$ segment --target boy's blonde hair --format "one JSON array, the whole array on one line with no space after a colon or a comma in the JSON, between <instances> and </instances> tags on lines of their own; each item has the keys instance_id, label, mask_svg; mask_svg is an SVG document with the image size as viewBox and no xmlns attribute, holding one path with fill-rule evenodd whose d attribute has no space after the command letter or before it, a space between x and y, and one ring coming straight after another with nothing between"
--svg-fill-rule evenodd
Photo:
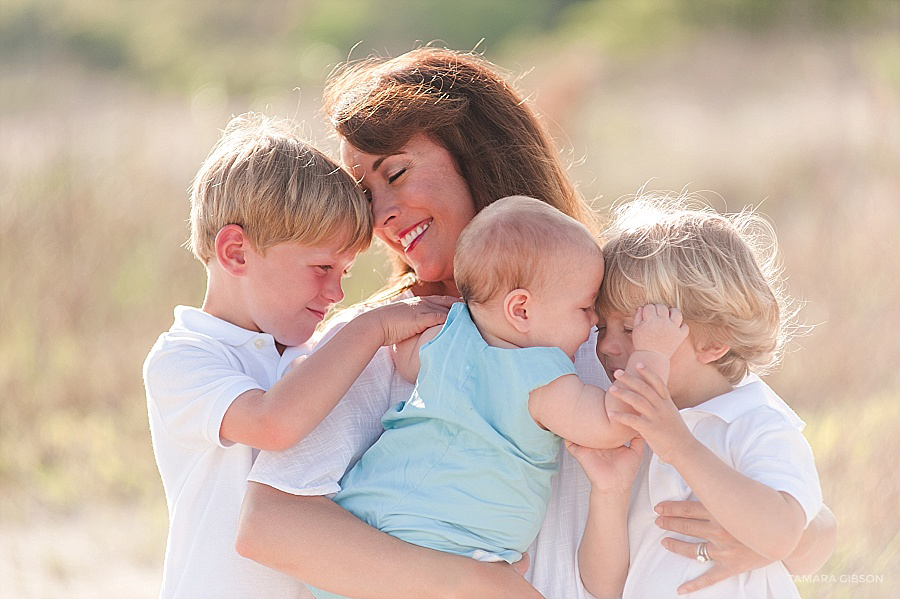
<instances>
[{"instance_id":1,"label":"boy's blonde hair","mask_svg":"<svg viewBox=\"0 0 900 599\"><path fill-rule=\"evenodd\" d=\"M523 196L513 196L494 201L479 212L462 232L457 242L454 260L454 279L462 298L468 303L483 304L516 288L537 289L552 282L554 273L558 272L560 260L577 260L578 251L600 251L597 241L586 226L543 201Z\"/></svg>"},{"instance_id":2,"label":"boy's blonde hair","mask_svg":"<svg viewBox=\"0 0 900 599\"><path fill-rule=\"evenodd\" d=\"M678 196L642 196L614 209L611 221L604 233L605 276L597 306L600 313L632 314L637 307L649 303L663 303L681 310L695 340L699 345L724 344L731 349L714 364L730 383L737 384L749 371L764 375L780 362L785 345L795 330L796 311L784 290L774 228L750 208L736 214L720 215L696 197Z\"/></svg>"},{"instance_id":3,"label":"boy's blonde hair","mask_svg":"<svg viewBox=\"0 0 900 599\"><path fill-rule=\"evenodd\" d=\"M195 177L191 194L191 237L186 246L206 265L215 255L215 239L220 229L231 224L240 225L256 250L263 253L272 245L289 242L312 246L337 243L341 250L361 251L370 245L372 233L372 214L366 198L352 177L324 154L300 138L291 122L248 112L232 119Z\"/></svg>"}]
</instances>

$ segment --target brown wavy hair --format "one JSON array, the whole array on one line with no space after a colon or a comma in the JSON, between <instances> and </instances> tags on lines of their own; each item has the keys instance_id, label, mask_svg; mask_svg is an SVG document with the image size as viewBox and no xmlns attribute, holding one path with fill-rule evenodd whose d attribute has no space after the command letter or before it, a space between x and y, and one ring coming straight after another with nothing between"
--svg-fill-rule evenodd
<instances>
[{"instance_id":1,"label":"brown wavy hair","mask_svg":"<svg viewBox=\"0 0 900 599\"><path fill-rule=\"evenodd\" d=\"M559 153L547 129L530 103L508 83L497 67L479 55L434 47L422 47L391 59L372 57L338 66L326 84L323 103L324 112L339 136L358 149L370 154L383 155L397 151L415 135L424 134L451 153L459 173L467 183L477 211L503 197L521 195L539 198L586 225L593 232L597 231L596 215L574 188L561 162ZM397 293L417 283L413 270L393 255L394 271L386 289Z\"/></svg>"}]
</instances>

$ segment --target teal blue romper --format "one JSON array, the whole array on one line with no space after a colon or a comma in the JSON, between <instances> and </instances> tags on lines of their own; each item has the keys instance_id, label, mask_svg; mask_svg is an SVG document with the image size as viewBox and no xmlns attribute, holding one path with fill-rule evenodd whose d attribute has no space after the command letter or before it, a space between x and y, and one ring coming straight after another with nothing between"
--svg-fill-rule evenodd
<instances>
[{"instance_id":1,"label":"teal blue romper","mask_svg":"<svg viewBox=\"0 0 900 599\"><path fill-rule=\"evenodd\" d=\"M562 376L575 373L574 364L560 348L548 347L510 349L490 347L479 334L464 303L454 304L440 333L420 349L420 376L410 399L395 406L381 420L386 431L345 476L335 501L374 527L411 543L451 553L478 558L494 555L509 562L517 561L539 532L550 496L550 479L557 469L561 438L536 424L527 409L529 392ZM317 591L317 597L336 597Z\"/></svg>"}]
</instances>

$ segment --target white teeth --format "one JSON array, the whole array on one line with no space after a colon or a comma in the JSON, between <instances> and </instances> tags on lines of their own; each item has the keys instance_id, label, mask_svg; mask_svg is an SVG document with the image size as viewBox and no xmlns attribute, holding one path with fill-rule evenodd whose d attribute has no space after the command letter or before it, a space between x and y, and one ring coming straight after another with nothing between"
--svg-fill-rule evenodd
<instances>
[{"instance_id":1,"label":"white teeth","mask_svg":"<svg viewBox=\"0 0 900 599\"><path fill-rule=\"evenodd\" d=\"M408 233L402 238L399 241L402 246L404 250L408 249L409 245L419 236L426 230L430 227L430 222L428 223L424 223L420 225Z\"/></svg>"}]
</instances>

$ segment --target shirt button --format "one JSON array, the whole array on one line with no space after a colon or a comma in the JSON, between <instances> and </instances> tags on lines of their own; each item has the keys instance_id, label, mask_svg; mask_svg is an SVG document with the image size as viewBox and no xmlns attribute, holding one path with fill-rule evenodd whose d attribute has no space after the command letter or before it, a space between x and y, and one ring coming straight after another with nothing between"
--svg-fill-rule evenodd
<instances>
[{"instance_id":1,"label":"shirt button","mask_svg":"<svg viewBox=\"0 0 900 599\"><path fill-rule=\"evenodd\" d=\"M258 349L263 349L265 345L265 341L261 338L257 338L254 342L255 347Z\"/></svg>"}]
</instances>

